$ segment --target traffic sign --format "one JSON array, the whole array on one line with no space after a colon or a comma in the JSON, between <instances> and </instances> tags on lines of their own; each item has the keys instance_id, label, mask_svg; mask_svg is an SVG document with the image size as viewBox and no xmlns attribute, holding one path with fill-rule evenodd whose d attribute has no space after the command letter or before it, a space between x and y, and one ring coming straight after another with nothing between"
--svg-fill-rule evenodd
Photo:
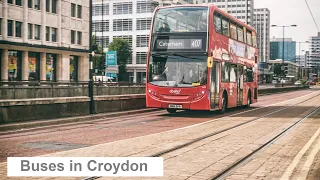
<instances>
[{"instance_id":1,"label":"traffic sign","mask_svg":"<svg viewBox=\"0 0 320 180\"><path fill-rule=\"evenodd\" d=\"M116 66L117 64L117 56L116 51L110 51L106 53L106 65L109 66Z\"/></svg>"}]
</instances>

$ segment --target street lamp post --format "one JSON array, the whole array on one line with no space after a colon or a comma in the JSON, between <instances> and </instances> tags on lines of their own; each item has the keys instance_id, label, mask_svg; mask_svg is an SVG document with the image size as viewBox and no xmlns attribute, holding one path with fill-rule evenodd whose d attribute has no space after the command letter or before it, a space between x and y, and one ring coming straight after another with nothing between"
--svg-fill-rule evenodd
<instances>
[{"instance_id":1,"label":"street lamp post","mask_svg":"<svg viewBox=\"0 0 320 180\"><path fill-rule=\"evenodd\" d=\"M93 79L93 65L92 56L94 56L92 40L92 0L89 0L89 53L89 78L88 91L90 99L90 103L89 108L90 114L95 114L94 100L93 93L93 84L94 86Z\"/></svg>"},{"instance_id":2,"label":"street lamp post","mask_svg":"<svg viewBox=\"0 0 320 180\"><path fill-rule=\"evenodd\" d=\"M284 26L272 25L272 27L282 27L283 29L283 36L282 49L283 47L282 54L282 65L284 62L284 47L285 33L285 27L297 27L297 25Z\"/></svg>"}]
</instances>

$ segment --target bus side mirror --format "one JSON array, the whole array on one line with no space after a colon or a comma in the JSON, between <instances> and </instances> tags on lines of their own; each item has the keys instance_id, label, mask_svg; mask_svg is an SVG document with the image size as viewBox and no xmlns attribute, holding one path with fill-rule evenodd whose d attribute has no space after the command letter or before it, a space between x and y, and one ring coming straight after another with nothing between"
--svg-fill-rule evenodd
<instances>
[{"instance_id":1,"label":"bus side mirror","mask_svg":"<svg viewBox=\"0 0 320 180\"><path fill-rule=\"evenodd\" d=\"M213 58L212 57L208 57L207 62L207 66L208 68L212 68L213 66Z\"/></svg>"}]
</instances>

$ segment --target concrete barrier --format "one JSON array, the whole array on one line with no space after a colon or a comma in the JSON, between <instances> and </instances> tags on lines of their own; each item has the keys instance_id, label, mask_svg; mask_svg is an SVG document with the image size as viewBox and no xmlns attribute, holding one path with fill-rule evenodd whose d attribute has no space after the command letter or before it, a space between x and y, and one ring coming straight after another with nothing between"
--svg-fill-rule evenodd
<instances>
[{"instance_id":1,"label":"concrete barrier","mask_svg":"<svg viewBox=\"0 0 320 180\"><path fill-rule=\"evenodd\" d=\"M20 99L43 98L66 97L88 96L88 86L29 86L14 86L16 87L8 86L0 86L0 99ZM95 86L93 91L95 96L112 95L138 94L142 94L145 93L145 86Z\"/></svg>"},{"instance_id":2,"label":"concrete barrier","mask_svg":"<svg viewBox=\"0 0 320 180\"><path fill-rule=\"evenodd\" d=\"M77 116L84 116L89 114L89 104L90 99L86 96L80 96L78 97L67 97L45 98L19 99L4 100L0 100L0 124L14 122L19 122L37 120L42 120L49 119L70 117ZM113 112L117 111L130 110L145 108L146 106L145 97L145 93L141 94L117 95L97 96L94 96L96 112L99 113ZM259 90L259 95L263 95L277 93L299 90L305 89L310 87L285 87L281 88L277 88L263 89ZM118 89L109 88L108 93L114 93ZM139 92L139 89L132 88L126 91L135 92Z\"/></svg>"}]
</instances>

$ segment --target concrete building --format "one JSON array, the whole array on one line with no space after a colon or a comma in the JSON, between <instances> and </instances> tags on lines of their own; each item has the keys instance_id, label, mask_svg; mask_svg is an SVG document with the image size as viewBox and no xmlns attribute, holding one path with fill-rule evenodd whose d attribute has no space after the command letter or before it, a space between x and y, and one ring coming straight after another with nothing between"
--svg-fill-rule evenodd
<instances>
[{"instance_id":1,"label":"concrete building","mask_svg":"<svg viewBox=\"0 0 320 180\"><path fill-rule=\"evenodd\" d=\"M78 1L70 0L0 0L0 45L1 81L32 80L63 81L87 81L89 78L89 61L88 57L89 41L89 0Z\"/></svg>"},{"instance_id":2,"label":"concrete building","mask_svg":"<svg viewBox=\"0 0 320 180\"><path fill-rule=\"evenodd\" d=\"M316 36L310 37L310 39L309 52L310 52L308 56L307 67L312 69L316 70L317 66L319 71L320 67L320 32L318 32L318 36ZM314 71L312 72L316 73L318 72Z\"/></svg>"},{"instance_id":3,"label":"concrete building","mask_svg":"<svg viewBox=\"0 0 320 180\"><path fill-rule=\"evenodd\" d=\"M298 67L296 63L289 61L284 61L284 64L283 64L286 77L287 77L296 78L294 79L298 78ZM276 64L282 64L282 59L279 59L275 60L270 60L268 64L272 66L274 66Z\"/></svg>"},{"instance_id":4,"label":"concrete building","mask_svg":"<svg viewBox=\"0 0 320 180\"><path fill-rule=\"evenodd\" d=\"M253 22L254 6L254 0L244 0L240 1L232 0L202 0L202 2L207 4L210 3L211 3L215 5L219 8L230 14L241 21L249 25L253 26Z\"/></svg>"},{"instance_id":5,"label":"concrete building","mask_svg":"<svg viewBox=\"0 0 320 180\"><path fill-rule=\"evenodd\" d=\"M256 29L257 33L257 40L259 51L259 61L262 62L268 62L270 58L269 59L270 51L270 13L269 9L265 8L260 8L262 9L254 9L254 28Z\"/></svg>"},{"instance_id":6,"label":"concrete building","mask_svg":"<svg viewBox=\"0 0 320 180\"><path fill-rule=\"evenodd\" d=\"M143 82L146 76L146 62L148 46L148 38L154 9L159 5L162 6L166 6L174 4L186 4L187 2L180 0L103 0L103 7L101 0L94 0L93 5L93 32L96 36L98 44L102 45L102 38L106 49L113 40L113 38L121 38L127 40L132 48L132 55L129 59L127 66L127 75L130 82ZM102 6L105 11L102 17Z\"/></svg>"},{"instance_id":7,"label":"concrete building","mask_svg":"<svg viewBox=\"0 0 320 180\"><path fill-rule=\"evenodd\" d=\"M296 43L294 40L293 42L291 38L285 38L284 43L284 61L296 62ZM273 38L270 43L270 59L282 59L283 53L283 39L281 38Z\"/></svg>"}]
</instances>

